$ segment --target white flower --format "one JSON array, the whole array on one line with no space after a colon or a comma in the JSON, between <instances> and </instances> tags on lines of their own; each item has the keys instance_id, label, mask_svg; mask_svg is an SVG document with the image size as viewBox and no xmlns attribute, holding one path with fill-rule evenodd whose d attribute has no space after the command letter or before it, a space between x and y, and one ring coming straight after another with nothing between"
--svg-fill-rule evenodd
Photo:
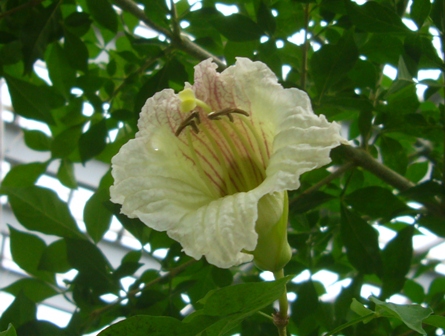
<instances>
[{"instance_id":1,"label":"white flower","mask_svg":"<svg viewBox=\"0 0 445 336\"><path fill-rule=\"evenodd\" d=\"M219 73L215 71L217 66L208 59L195 66L195 81L193 85L186 83L184 91L177 94L171 89L166 89L149 98L142 110L138 124L139 129L135 139L129 141L112 160L112 174L115 181L111 189L111 200L122 205L122 212L131 218L137 218L153 229L166 232L170 237L180 242L185 253L197 259L204 255L209 263L225 268L252 260L252 253L257 245L258 237L255 227L258 217L258 203L266 194L275 199L270 204L278 203L281 207L274 219L279 220L284 203L283 191L298 189L300 174L330 163L329 152L345 140L339 135L339 124L329 123L323 115L318 116L313 113L308 96L304 92L294 88L283 89L272 72L265 64L238 57L236 64Z\"/></svg>"}]
</instances>

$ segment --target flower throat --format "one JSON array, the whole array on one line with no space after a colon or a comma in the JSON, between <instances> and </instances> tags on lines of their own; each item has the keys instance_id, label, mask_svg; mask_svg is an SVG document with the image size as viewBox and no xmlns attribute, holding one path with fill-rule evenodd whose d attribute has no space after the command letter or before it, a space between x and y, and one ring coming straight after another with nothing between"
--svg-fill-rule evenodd
<instances>
[{"instance_id":1,"label":"flower throat","mask_svg":"<svg viewBox=\"0 0 445 336\"><path fill-rule=\"evenodd\" d=\"M253 125L249 112L236 108L226 108L215 112L205 103L198 100L198 104L191 104L193 108L180 124L176 130L175 134L181 142L182 152L187 159L192 161L200 176L202 184L209 196L217 198L240 192L246 192L255 188L263 182L266 176L265 171L269 158L267 143L260 127Z\"/></svg>"}]
</instances>

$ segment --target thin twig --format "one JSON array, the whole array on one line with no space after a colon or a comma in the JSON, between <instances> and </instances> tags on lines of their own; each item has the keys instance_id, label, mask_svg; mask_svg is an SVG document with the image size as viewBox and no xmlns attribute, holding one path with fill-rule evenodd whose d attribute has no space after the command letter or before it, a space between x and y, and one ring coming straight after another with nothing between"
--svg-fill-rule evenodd
<instances>
[{"instance_id":1,"label":"thin twig","mask_svg":"<svg viewBox=\"0 0 445 336\"><path fill-rule=\"evenodd\" d=\"M43 2L45 0L30 0L30 1L26 3L19 6L13 8L7 11L0 14L0 19L2 19L7 16L11 15L19 11L26 9L26 8L36 6Z\"/></svg>"},{"instance_id":2,"label":"thin twig","mask_svg":"<svg viewBox=\"0 0 445 336\"><path fill-rule=\"evenodd\" d=\"M357 165L353 162L349 162L340 167L328 176L309 188L305 190L300 194L289 201L289 205L291 205L298 201L300 199L316 191L322 187L322 186L326 185L350 169L356 166Z\"/></svg>"},{"instance_id":3,"label":"thin twig","mask_svg":"<svg viewBox=\"0 0 445 336\"><path fill-rule=\"evenodd\" d=\"M196 260L192 259L172 269L167 273L147 283L145 283L143 288L137 288L130 291L126 293L126 296L118 298L118 299L106 306L97 309L90 313L90 317L92 321L105 312L112 309L121 303L121 302L142 292L154 285L159 283L169 278L173 277L182 272L188 267L197 262Z\"/></svg>"},{"instance_id":4,"label":"thin twig","mask_svg":"<svg viewBox=\"0 0 445 336\"><path fill-rule=\"evenodd\" d=\"M308 51L309 43L307 36L308 35L309 17L309 13L310 5L306 3L304 10L304 40L302 48L302 62L301 73L300 86L301 90L305 90L306 85L307 65L307 55Z\"/></svg>"}]
</instances>

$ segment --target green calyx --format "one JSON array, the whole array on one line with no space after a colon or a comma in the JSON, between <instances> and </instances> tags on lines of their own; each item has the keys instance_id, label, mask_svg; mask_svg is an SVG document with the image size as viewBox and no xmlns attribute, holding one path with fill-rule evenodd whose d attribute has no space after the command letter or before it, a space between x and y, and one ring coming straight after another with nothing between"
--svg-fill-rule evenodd
<instances>
[{"instance_id":1,"label":"green calyx","mask_svg":"<svg viewBox=\"0 0 445 336\"><path fill-rule=\"evenodd\" d=\"M288 205L288 196L287 191L265 195L261 198L258 204L258 219L255 228L258 235L258 242L253 254L254 258L254 262L259 269L276 272L282 269L290 261L292 254L291 249L287 239Z\"/></svg>"}]
</instances>

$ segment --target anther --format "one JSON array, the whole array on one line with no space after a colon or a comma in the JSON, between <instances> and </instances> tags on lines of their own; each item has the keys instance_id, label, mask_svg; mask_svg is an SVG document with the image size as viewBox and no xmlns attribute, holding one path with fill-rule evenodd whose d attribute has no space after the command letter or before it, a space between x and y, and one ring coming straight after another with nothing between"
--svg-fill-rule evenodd
<instances>
[{"instance_id":1,"label":"anther","mask_svg":"<svg viewBox=\"0 0 445 336\"><path fill-rule=\"evenodd\" d=\"M249 113L243 110L236 108L225 108L225 109L218 111L209 113L207 117L211 120L220 120L222 116L227 116L231 122L235 122L234 121L232 114L232 113L241 114L247 116L249 116Z\"/></svg>"},{"instance_id":2,"label":"anther","mask_svg":"<svg viewBox=\"0 0 445 336\"><path fill-rule=\"evenodd\" d=\"M183 121L181 123L175 133L176 136L179 136L182 131L188 126L190 126L197 135L199 132L199 130L198 126L201 122L200 117L198 111L192 111L188 117Z\"/></svg>"}]
</instances>

